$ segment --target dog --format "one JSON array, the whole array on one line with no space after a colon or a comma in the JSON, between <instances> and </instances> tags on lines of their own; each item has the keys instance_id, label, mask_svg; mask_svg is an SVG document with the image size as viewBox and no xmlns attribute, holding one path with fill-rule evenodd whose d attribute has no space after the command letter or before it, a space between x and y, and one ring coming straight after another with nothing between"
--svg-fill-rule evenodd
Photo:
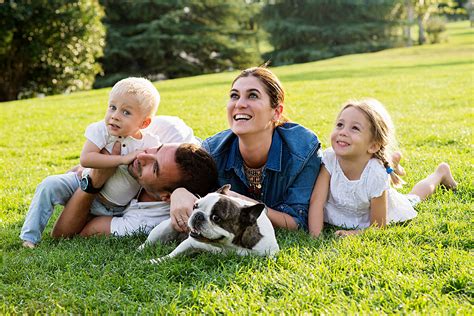
<instances>
[{"instance_id":1,"label":"dog","mask_svg":"<svg viewBox=\"0 0 474 316\"><path fill-rule=\"evenodd\" d=\"M233 251L240 255L273 256L280 251L275 235L274 229L268 217L265 205L261 203L255 203L227 195L231 185L226 185L215 192L210 193L196 201L193 212L188 221L190 229L189 235L177 232L171 227L171 219L164 221L152 230L147 239L137 250L141 250L159 241L163 243L179 240L185 238L169 255L156 259L150 259L151 263L155 264L182 254L187 254L198 251L209 251L213 253L220 253Z\"/></svg>"}]
</instances>

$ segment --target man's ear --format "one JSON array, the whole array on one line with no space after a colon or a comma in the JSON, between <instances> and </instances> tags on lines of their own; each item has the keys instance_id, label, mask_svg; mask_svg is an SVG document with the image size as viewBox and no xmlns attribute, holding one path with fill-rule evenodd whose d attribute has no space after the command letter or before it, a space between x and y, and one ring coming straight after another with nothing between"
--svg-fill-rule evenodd
<instances>
[{"instance_id":1,"label":"man's ear","mask_svg":"<svg viewBox=\"0 0 474 316\"><path fill-rule=\"evenodd\" d=\"M368 153L373 154L374 154L379 151L381 147L380 144L373 142L370 146L368 150Z\"/></svg>"},{"instance_id":2,"label":"man's ear","mask_svg":"<svg viewBox=\"0 0 474 316\"><path fill-rule=\"evenodd\" d=\"M165 202L170 203L170 201L171 193L166 191L164 192L160 192L159 195L161 201Z\"/></svg>"},{"instance_id":3,"label":"man's ear","mask_svg":"<svg viewBox=\"0 0 474 316\"><path fill-rule=\"evenodd\" d=\"M147 117L142 123L140 127L140 129L143 129L149 126L152 120L151 117Z\"/></svg>"}]
</instances>

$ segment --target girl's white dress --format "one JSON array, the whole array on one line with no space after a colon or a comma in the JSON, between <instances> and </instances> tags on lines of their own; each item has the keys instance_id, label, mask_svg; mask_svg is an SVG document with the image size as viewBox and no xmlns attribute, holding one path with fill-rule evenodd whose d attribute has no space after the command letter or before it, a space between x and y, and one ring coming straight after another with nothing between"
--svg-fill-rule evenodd
<instances>
[{"instance_id":1,"label":"girl's white dress","mask_svg":"<svg viewBox=\"0 0 474 316\"><path fill-rule=\"evenodd\" d=\"M415 195L405 195L398 192L390 186L389 176L384 167L378 159L371 158L362 173L359 180L349 180L344 174L338 162L334 152L331 147L325 151L323 155L323 163L331 176L330 183L329 197L324 209L324 222L337 226L354 229L357 228L366 228L370 226L370 203L371 199L381 196L384 191L388 191L387 200L388 198L387 223L402 222L416 217L417 213L413 208L421 199Z\"/></svg>"}]
</instances>

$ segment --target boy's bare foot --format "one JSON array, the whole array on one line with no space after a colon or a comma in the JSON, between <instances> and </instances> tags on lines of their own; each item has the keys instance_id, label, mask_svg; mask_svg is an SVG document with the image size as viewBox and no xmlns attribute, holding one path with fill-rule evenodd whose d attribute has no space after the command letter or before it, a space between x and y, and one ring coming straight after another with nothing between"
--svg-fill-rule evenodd
<instances>
[{"instance_id":1,"label":"boy's bare foot","mask_svg":"<svg viewBox=\"0 0 474 316\"><path fill-rule=\"evenodd\" d=\"M439 164L435 172L441 176L441 184L445 186L448 189L455 190L457 187L457 183L453 177L452 172L451 174L450 166L446 163L442 162L444 163Z\"/></svg>"},{"instance_id":2,"label":"boy's bare foot","mask_svg":"<svg viewBox=\"0 0 474 316\"><path fill-rule=\"evenodd\" d=\"M31 249L33 249L37 246L35 244L29 241L24 241L22 245L23 247Z\"/></svg>"},{"instance_id":3,"label":"boy's bare foot","mask_svg":"<svg viewBox=\"0 0 474 316\"><path fill-rule=\"evenodd\" d=\"M392 164L394 172L399 176L405 176L406 174L405 170L404 169L400 164L401 158L402 160L402 156L401 152L397 152L399 151L393 153L391 158L392 160Z\"/></svg>"}]
</instances>

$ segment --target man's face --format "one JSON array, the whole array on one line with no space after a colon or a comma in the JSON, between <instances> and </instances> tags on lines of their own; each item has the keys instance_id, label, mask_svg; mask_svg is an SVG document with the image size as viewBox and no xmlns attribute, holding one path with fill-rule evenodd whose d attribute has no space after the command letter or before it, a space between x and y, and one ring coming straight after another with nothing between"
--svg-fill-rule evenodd
<instances>
[{"instance_id":1,"label":"man's face","mask_svg":"<svg viewBox=\"0 0 474 316\"><path fill-rule=\"evenodd\" d=\"M175 161L175 155L179 144L164 144L159 147L150 148L139 154L135 160L128 166L128 171L148 193L157 198L168 193L170 187L179 180L181 176L178 165Z\"/></svg>"}]
</instances>

